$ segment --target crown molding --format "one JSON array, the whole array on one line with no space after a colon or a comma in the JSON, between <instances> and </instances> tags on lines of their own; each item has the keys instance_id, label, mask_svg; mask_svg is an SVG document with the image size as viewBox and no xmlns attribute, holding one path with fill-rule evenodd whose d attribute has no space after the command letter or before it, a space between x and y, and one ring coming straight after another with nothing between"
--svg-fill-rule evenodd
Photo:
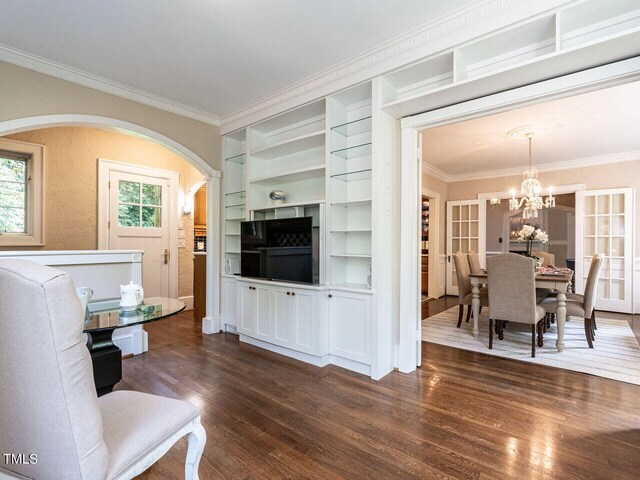
<instances>
[{"instance_id":1,"label":"crown molding","mask_svg":"<svg viewBox=\"0 0 640 480\"><path fill-rule=\"evenodd\" d=\"M175 114L219 127L221 122L218 116L156 95L142 90L138 89L56 62L23 51L0 43L0 61L12 64L80 85Z\"/></svg>"},{"instance_id":2,"label":"crown molding","mask_svg":"<svg viewBox=\"0 0 640 480\"><path fill-rule=\"evenodd\" d=\"M408 31L384 43L278 91L234 112L221 116L221 125L222 135L231 132L266 118L366 81L470 40L477 38L504 27L570 3L575 0L539 0L535 2L528 0L474 0L469 4L435 20Z\"/></svg>"},{"instance_id":3,"label":"crown molding","mask_svg":"<svg viewBox=\"0 0 640 480\"><path fill-rule=\"evenodd\" d=\"M548 172L584 168L592 166L612 164L640 160L640 150L586 157L559 162L534 165L538 172ZM423 161L423 172L434 177L446 182L452 182L471 181L495 178L521 175L525 167L517 167L478 172L472 172L454 175L445 172Z\"/></svg>"}]
</instances>

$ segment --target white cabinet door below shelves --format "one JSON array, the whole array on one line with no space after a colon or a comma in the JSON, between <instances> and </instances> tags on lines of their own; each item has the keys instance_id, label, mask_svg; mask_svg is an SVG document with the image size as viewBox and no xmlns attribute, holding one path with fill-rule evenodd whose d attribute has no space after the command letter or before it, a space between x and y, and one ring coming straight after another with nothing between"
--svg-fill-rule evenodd
<instances>
[{"instance_id":1,"label":"white cabinet door below shelves","mask_svg":"<svg viewBox=\"0 0 640 480\"><path fill-rule=\"evenodd\" d=\"M291 315L292 308L291 307L291 290L284 288L274 288L271 293L272 299L273 339L273 343L287 347L291 347L292 340Z\"/></svg>"},{"instance_id":2,"label":"white cabinet door below shelves","mask_svg":"<svg viewBox=\"0 0 640 480\"><path fill-rule=\"evenodd\" d=\"M259 285L254 285L253 293L256 297L257 307L254 326L254 336L255 338L269 342L273 342L273 330L271 322L270 307L270 289L266 286L257 284Z\"/></svg>"},{"instance_id":3,"label":"white cabinet door below shelves","mask_svg":"<svg viewBox=\"0 0 640 480\"><path fill-rule=\"evenodd\" d=\"M330 354L366 364L371 364L371 295L337 291L331 291L329 304L330 318Z\"/></svg>"},{"instance_id":4,"label":"white cabinet door below shelves","mask_svg":"<svg viewBox=\"0 0 640 480\"><path fill-rule=\"evenodd\" d=\"M239 333L250 336L254 336L254 327L258 309L258 297L252 286L243 282L242 281L237 289L237 329Z\"/></svg>"},{"instance_id":5,"label":"white cabinet door below shelves","mask_svg":"<svg viewBox=\"0 0 640 480\"><path fill-rule=\"evenodd\" d=\"M290 295L290 319L291 337L293 340L292 348L298 351L310 354L318 354L318 294L320 293L301 289L296 289L291 291L294 295Z\"/></svg>"}]
</instances>

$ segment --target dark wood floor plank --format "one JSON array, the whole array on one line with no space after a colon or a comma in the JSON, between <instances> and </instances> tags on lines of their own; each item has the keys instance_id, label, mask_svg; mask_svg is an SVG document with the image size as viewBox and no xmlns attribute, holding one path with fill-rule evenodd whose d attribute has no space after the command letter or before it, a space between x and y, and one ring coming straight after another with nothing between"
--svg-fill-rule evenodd
<instances>
[{"instance_id":1,"label":"dark wood floor plank","mask_svg":"<svg viewBox=\"0 0 640 480\"><path fill-rule=\"evenodd\" d=\"M150 352L123 361L123 380L116 389L133 389L191 401L202 409L203 424L209 435L200 470L201 479L344 478L428 478L493 479L513 478L584 479L637 479L640 468L640 387L597 377L519 362L427 343L423 344L423 367L410 376L394 372L378 382L334 366L318 368L241 343L236 336L225 334L205 336L189 313L148 325ZM182 478L187 441L182 440L140 478L151 480Z\"/></svg>"}]
</instances>

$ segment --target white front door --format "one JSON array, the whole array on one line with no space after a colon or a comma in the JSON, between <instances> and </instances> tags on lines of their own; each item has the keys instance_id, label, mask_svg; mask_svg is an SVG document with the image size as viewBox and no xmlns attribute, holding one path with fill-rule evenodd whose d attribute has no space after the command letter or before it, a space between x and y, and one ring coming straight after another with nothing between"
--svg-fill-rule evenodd
<instances>
[{"instance_id":1,"label":"white front door","mask_svg":"<svg viewBox=\"0 0 640 480\"><path fill-rule=\"evenodd\" d=\"M575 283L577 293L583 293L592 256L596 254L603 254L605 257L597 287L596 308L601 310L631 313L633 308L632 289L633 257L633 188L628 188L582 191L576 193L576 260Z\"/></svg>"},{"instance_id":2,"label":"white front door","mask_svg":"<svg viewBox=\"0 0 640 480\"><path fill-rule=\"evenodd\" d=\"M447 201L447 225L446 240L447 268L446 291L447 295L458 295L457 278L452 255L459 251L465 253L472 251L477 253L483 268L485 264L486 248L486 200Z\"/></svg>"},{"instance_id":3,"label":"white front door","mask_svg":"<svg viewBox=\"0 0 640 480\"><path fill-rule=\"evenodd\" d=\"M170 182L166 179L111 170L109 177L108 250L128 250L139 249L144 250L143 261L143 285L146 297L157 296L176 296L170 287L170 227Z\"/></svg>"}]
</instances>

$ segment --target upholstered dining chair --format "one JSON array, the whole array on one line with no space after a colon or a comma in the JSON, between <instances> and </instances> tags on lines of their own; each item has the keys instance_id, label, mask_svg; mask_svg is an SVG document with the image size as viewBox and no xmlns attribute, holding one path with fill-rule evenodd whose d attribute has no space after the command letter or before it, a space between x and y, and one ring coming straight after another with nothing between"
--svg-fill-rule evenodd
<instances>
[{"instance_id":1,"label":"upholstered dining chair","mask_svg":"<svg viewBox=\"0 0 640 480\"><path fill-rule=\"evenodd\" d=\"M545 266L555 266L555 256L554 254L543 251L532 251L531 254L536 257L542 259L542 265Z\"/></svg>"},{"instance_id":2,"label":"upholstered dining chair","mask_svg":"<svg viewBox=\"0 0 640 480\"><path fill-rule=\"evenodd\" d=\"M535 281L534 259L517 254L507 253L489 257L487 261L488 293L490 326L489 349L493 349L494 322L499 322L498 327L500 333L505 321L512 322L530 324L532 332L531 356L535 358L536 340L536 331L539 335L538 343L541 347L542 331L542 321L545 316L545 310L537 305Z\"/></svg>"},{"instance_id":3,"label":"upholstered dining chair","mask_svg":"<svg viewBox=\"0 0 640 480\"><path fill-rule=\"evenodd\" d=\"M472 306L472 288L470 278L470 272L469 263L467 259L467 255L461 252L458 252L453 255L454 265L456 272L456 276L458 291L458 296L459 310L457 328L461 326L464 309L464 305L467 305L467 310L466 321L468 322L471 316ZM488 306L487 288L480 288L480 306Z\"/></svg>"},{"instance_id":4,"label":"upholstered dining chair","mask_svg":"<svg viewBox=\"0 0 640 480\"><path fill-rule=\"evenodd\" d=\"M585 335L589 348L593 348L593 342L595 339L595 332L597 329L595 309L595 304L597 296L597 289L600 275L604 261L604 255L600 254L596 254L592 258L584 290L584 295L566 292L566 316L584 318L584 323ZM547 314L556 314L556 294L551 294L541 301L538 305L542 306Z\"/></svg>"},{"instance_id":5,"label":"upholstered dining chair","mask_svg":"<svg viewBox=\"0 0 640 480\"><path fill-rule=\"evenodd\" d=\"M94 383L91 358L82 336L84 313L70 276L60 271L25 260L0 260L0 349L2 356L0 367L0 452L35 454L37 461L0 465L0 476L36 479L66 479L77 480L130 479L146 470L184 435L189 435L185 469L186 479L197 479L199 463L206 440L206 434L200 422L200 410L188 402L131 391L116 391L98 398Z\"/></svg>"},{"instance_id":6,"label":"upholstered dining chair","mask_svg":"<svg viewBox=\"0 0 640 480\"><path fill-rule=\"evenodd\" d=\"M471 274L478 274L482 273L481 265L480 262L479 257L477 253L473 251L469 251L467 255L470 271Z\"/></svg>"}]
</instances>

